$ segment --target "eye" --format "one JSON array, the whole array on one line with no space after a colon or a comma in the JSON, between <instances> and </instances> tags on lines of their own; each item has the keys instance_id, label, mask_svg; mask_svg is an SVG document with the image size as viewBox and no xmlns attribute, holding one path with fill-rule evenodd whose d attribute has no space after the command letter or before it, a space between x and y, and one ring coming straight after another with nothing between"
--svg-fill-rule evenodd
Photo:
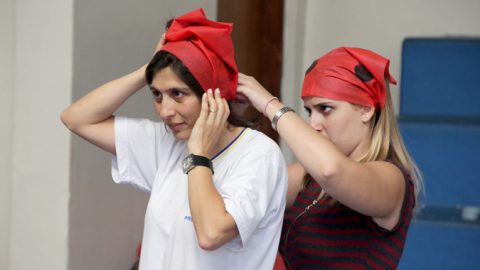
<instances>
[{"instance_id":1,"label":"eye","mask_svg":"<svg viewBox=\"0 0 480 270\"><path fill-rule=\"evenodd\" d=\"M155 89L151 89L151 92L155 99L156 98L160 98L161 96L161 92Z\"/></svg>"},{"instance_id":2,"label":"eye","mask_svg":"<svg viewBox=\"0 0 480 270\"><path fill-rule=\"evenodd\" d=\"M322 113L329 113L333 108L331 106L327 105L320 105L320 107L319 107Z\"/></svg>"},{"instance_id":3,"label":"eye","mask_svg":"<svg viewBox=\"0 0 480 270\"><path fill-rule=\"evenodd\" d=\"M178 90L174 89L172 92L172 95L176 98L180 98L184 96L184 93Z\"/></svg>"},{"instance_id":4,"label":"eye","mask_svg":"<svg viewBox=\"0 0 480 270\"><path fill-rule=\"evenodd\" d=\"M304 107L304 108L310 118L311 115L311 109L306 107Z\"/></svg>"}]
</instances>

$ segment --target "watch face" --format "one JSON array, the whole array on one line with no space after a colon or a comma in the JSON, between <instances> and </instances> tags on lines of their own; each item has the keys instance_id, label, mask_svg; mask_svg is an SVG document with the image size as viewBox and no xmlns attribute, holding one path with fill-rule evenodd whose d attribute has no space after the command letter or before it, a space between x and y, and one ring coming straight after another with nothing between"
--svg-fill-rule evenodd
<instances>
[{"instance_id":1,"label":"watch face","mask_svg":"<svg viewBox=\"0 0 480 270\"><path fill-rule=\"evenodd\" d=\"M192 155L188 155L183 161L182 165L184 173L186 173L190 170L193 165L193 159Z\"/></svg>"},{"instance_id":2,"label":"watch face","mask_svg":"<svg viewBox=\"0 0 480 270\"><path fill-rule=\"evenodd\" d=\"M211 170L213 175L213 165L210 159L209 159L205 157L192 154L190 154L183 160L182 165L183 171L186 175L191 170L197 166L203 166L207 167Z\"/></svg>"}]
</instances>

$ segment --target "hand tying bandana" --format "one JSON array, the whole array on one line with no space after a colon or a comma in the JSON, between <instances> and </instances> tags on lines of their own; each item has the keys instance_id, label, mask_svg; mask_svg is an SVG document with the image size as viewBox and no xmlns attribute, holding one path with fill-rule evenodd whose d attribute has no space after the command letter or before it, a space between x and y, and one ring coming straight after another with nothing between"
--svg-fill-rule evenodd
<instances>
[{"instance_id":1,"label":"hand tying bandana","mask_svg":"<svg viewBox=\"0 0 480 270\"><path fill-rule=\"evenodd\" d=\"M169 52L175 55L189 70L192 73L204 90L220 88L221 96L228 100L235 100L238 77L238 70L234 58L234 50L231 35L233 23L222 23L208 20L205 15L203 9L198 9L174 19L165 36L166 44L160 49Z\"/></svg>"},{"instance_id":2,"label":"hand tying bandana","mask_svg":"<svg viewBox=\"0 0 480 270\"><path fill-rule=\"evenodd\" d=\"M317 96L354 103L360 105L378 108L383 108L385 104L386 94L385 78L391 83L396 84L395 78L389 74L389 60L371 51L359 48L340 47L331 51L314 62L306 72L302 89L302 98L312 96Z\"/></svg>"}]
</instances>

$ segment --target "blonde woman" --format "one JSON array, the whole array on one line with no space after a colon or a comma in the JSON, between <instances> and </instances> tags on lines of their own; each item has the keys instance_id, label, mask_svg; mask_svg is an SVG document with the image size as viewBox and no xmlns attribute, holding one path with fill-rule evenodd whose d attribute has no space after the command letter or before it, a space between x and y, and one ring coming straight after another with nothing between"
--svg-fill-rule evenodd
<instances>
[{"instance_id":1,"label":"blonde woman","mask_svg":"<svg viewBox=\"0 0 480 270\"><path fill-rule=\"evenodd\" d=\"M287 207L279 250L288 269L395 269L400 259L421 184L421 179L414 163L406 150L399 133L393 111L388 84L396 82L389 72L389 60L371 51L358 48L339 47L333 50L315 61L306 72L301 96L310 118L308 124L290 108L285 106L261 86L254 78L240 74L238 92L245 96L253 106L271 120L273 127L292 150L299 162L289 166L289 185L287 197Z\"/></svg>"}]
</instances>

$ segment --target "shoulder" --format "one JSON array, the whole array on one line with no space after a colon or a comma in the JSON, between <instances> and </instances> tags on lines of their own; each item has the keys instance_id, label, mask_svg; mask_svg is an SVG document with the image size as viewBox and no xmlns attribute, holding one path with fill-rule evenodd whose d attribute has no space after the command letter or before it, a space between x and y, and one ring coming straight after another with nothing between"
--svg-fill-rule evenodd
<instances>
[{"instance_id":1,"label":"shoulder","mask_svg":"<svg viewBox=\"0 0 480 270\"><path fill-rule=\"evenodd\" d=\"M287 166L284 158L280 148L277 143L267 136L261 132L247 128L242 136L239 141L237 147L236 156L237 162L242 160L248 162L257 161L264 165L271 164L275 164L286 170Z\"/></svg>"},{"instance_id":2,"label":"shoulder","mask_svg":"<svg viewBox=\"0 0 480 270\"><path fill-rule=\"evenodd\" d=\"M397 168L403 176L406 181L411 182L413 183L412 176L409 170L401 164L391 159L388 159L383 162L390 164L389 165Z\"/></svg>"},{"instance_id":3,"label":"shoulder","mask_svg":"<svg viewBox=\"0 0 480 270\"><path fill-rule=\"evenodd\" d=\"M244 132L244 142L246 143L245 147L252 149L256 149L256 153L270 153L281 154L280 148L276 142L263 133L259 131L248 128Z\"/></svg>"},{"instance_id":4,"label":"shoulder","mask_svg":"<svg viewBox=\"0 0 480 270\"><path fill-rule=\"evenodd\" d=\"M396 206L399 207L403 199L405 191L408 189L408 179L404 172L403 168L395 163L386 160L384 161L374 161L365 163L370 173L368 177L372 177L371 182L373 184L372 188L375 188L375 190L383 190L381 194L376 193L376 195L383 196L389 193L388 200L391 201L396 202Z\"/></svg>"},{"instance_id":5,"label":"shoulder","mask_svg":"<svg viewBox=\"0 0 480 270\"><path fill-rule=\"evenodd\" d=\"M163 122L159 122L148 119L142 118L115 117L115 141L124 142L128 141L132 145L153 149L157 147L162 147L162 149L166 151L166 147L172 148L179 147L183 147L182 142L177 140L171 131L167 128ZM169 149L171 153L174 149Z\"/></svg>"},{"instance_id":6,"label":"shoulder","mask_svg":"<svg viewBox=\"0 0 480 270\"><path fill-rule=\"evenodd\" d=\"M385 160L383 161L373 161L365 163L366 166L372 171L376 174L378 175L385 176L381 178L384 178L391 179L392 177L398 179L407 179L406 177L404 168L400 165L390 160Z\"/></svg>"},{"instance_id":7,"label":"shoulder","mask_svg":"<svg viewBox=\"0 0 480 270\"><path fill-rule=\"evenodd\" d=\"M135 118L120 116L115 116L115 125L123 125L130 128L133 127L141 128L145 128L158 127L162 125L162 122L156 122L152 120L144 118Z\"/></svg>"},{"instance_id":8,"label":"shoulder","mask_svg":"<svg viewBox=\"0 0 480 270\"><path fill-rule=\"evenodd\" d=\"M154 135L168 134L169 132L163 122L154 121L150 119L144 118L134 118L119 116L115 116L115 132L142 133L148 133Z\"/></svg>"}]
</instances>

